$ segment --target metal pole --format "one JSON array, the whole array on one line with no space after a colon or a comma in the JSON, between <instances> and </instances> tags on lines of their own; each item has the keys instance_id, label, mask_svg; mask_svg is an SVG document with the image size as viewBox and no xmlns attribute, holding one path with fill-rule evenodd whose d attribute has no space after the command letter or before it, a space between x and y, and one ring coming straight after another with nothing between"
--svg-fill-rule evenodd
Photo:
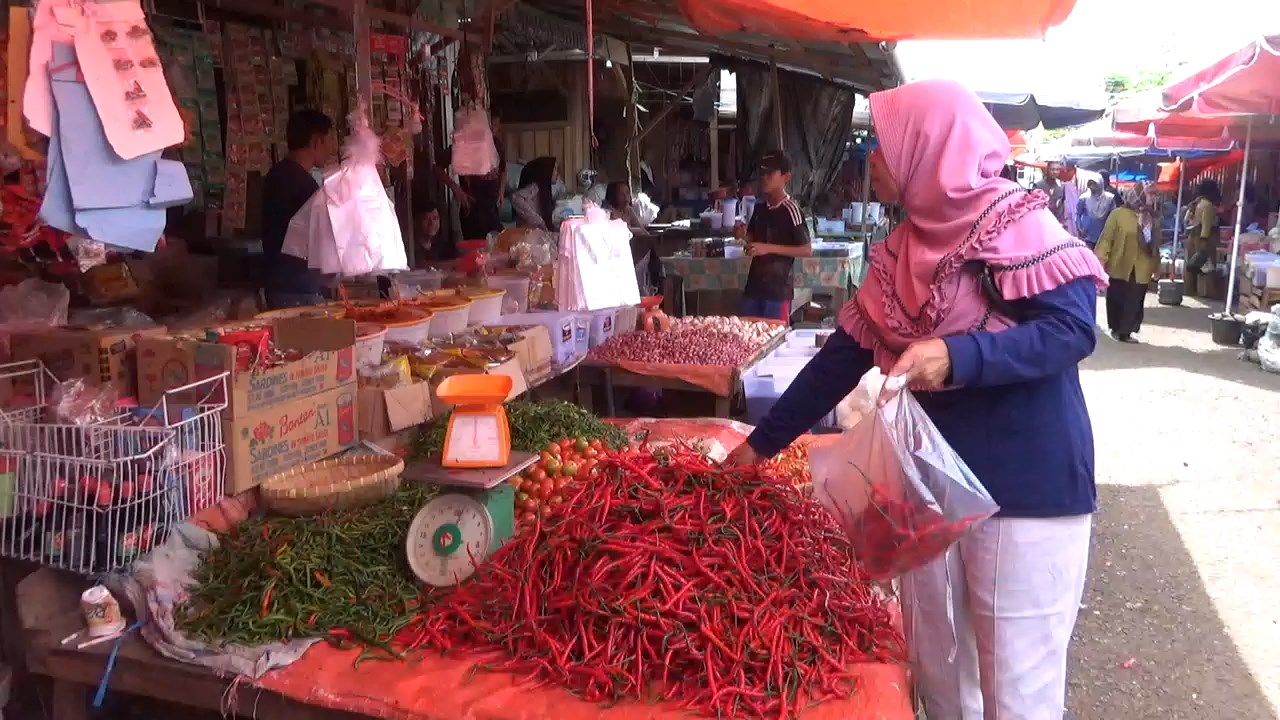
<instances>
[{"instance_id":1,"label":"metal pole","mask_svg":"<svg viewBox=\"0 0 1280 720\"><path fill-rule=\"evenodd\" d=\"M359 100L364 103L366 113L371 106L372 84L372 77L370 39L370 20L368 10L368 0L352 0L352 17L353 31L356 47L356 70L357 92Z\"/></svg>"},{"instance_id":2,"label":"metal pole","mask_svg":"<svg viewBox=\"0 0 1280 720\"><path fill-rule=\"evenodd\" d=\"M1253 117L1247 120L1244 156L1240 176L1240 183L1237 202L1234 232L1229 263L1229 277L1225 311L1227 315L1231 315L1234 299L1237 260L1243 210L1245 183L1249 169L1249 160L1251 148Z\"/></svg>"},{"instance_id":3,"label":"metal pole","mask_svg":"<svg viewBox=\"0 0 1280 720\"><path fill-rule=\"evenodd\" d=\"M1183 194L1185 183L1185 165L1181 157L1177 157L1176 160L1179 173L1179 184L1174 216L1175 220L1173 232L1173 246L1170 278L1176 278L1176 260L1178 259L1179 241L1181 227L1183 198Z\"/></svg>"}]
</instances>

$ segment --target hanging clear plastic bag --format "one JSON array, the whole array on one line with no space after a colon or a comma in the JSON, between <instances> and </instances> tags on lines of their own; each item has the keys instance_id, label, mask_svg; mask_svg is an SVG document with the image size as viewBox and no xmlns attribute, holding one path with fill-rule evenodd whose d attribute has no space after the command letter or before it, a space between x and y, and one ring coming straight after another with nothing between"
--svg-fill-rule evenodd
<instances>
[{"instance_id":1,"label":"hanging clear plastic bag","mask_svg":"<svg viewBox=\"0 0 1280 720\"><path fill-rule=\"evenodd\" d=\"M857 560L871 580L890 580L921 566L942 554L976 524L1000 509L968 467L945 440L910 392L901 391L882 407L877 407L875 393L883 382L874 377L861 383L858 392L868 395L855 403L867 411L834 444L810 449L811 474L816 497L841 524L852 543Z\"/></svg>"}]
</instances>

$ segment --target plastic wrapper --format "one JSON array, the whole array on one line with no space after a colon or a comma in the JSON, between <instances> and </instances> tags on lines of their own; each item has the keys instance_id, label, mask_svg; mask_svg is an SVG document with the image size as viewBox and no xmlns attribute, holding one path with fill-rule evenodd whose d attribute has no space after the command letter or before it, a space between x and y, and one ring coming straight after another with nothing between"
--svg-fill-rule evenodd
<instances>
[{"instance_id":1,"label":"plastic wrapper","mask_svg":"<svg viewBox=\"0 0 1280 720\"><path fill-rule=\"evenodd\" d=\"M852 543L858 562L872 580L890 580L922 566L944 553L976 523L992 516L999 508L986 490L942 436L910 392L901 390L883 407L877 407L877 396L871 393L874 380L859 385L863 393L853 409L866 412L832 444L810 450L811 473L816 497L842 526Z\"/></svg>"},{"instance_id":2,"label":"plastic wrapper","mask_svg":"<svg viewBox=\"0 0 1280 720\"><path fill-rule=\"evenodd\" d=\"M1256 350L1262 369L1270 373L1280 374L1280 334L1267 333L1257 343Z\"/></svg>"},{"instance_id":3,"label":"plastic wrapper","mask_svg":"<svg viewBox=\"0 0 1280 720\"><path fill-rule=\"evenodd\" d=\"M94 309L78 309L70 314L66 324L73 327L97 329L124 329L153 327L156 323L151 317L131 307L113 307Z\"/></svg>"},{"instance_id":4,"label":"plastic wrapper","mask_svg":"<svg viewBox=\"0 0 1280 720\"><path fill-rule=\"evenodd\" d=\"M92 385L80 378L58 382L51 392L49 405L52 423L85 426L104 422L116 416L116 405L119 398L115 387L111 385Z\"/></svg>"},{"instance_id":5,"label":"plastic wrapper","mask_svg":"<svg viewBox=\"0 0 1280 720\"><path fill-rule=\"evenodd\" d=\"M482 176L487 175L496 169L499 161L499 156L489 123L488 115L483 108L465 108L456 112L452 151L452 168L458 176Z\"/></svg>"},{"instance_id":6,"label":"plastic wrapper","mask_svg":"<svg viewBox=\"0 0 1280 720\"><path fill-rule=\"evenodd\" d=\"M0 289L0 323L27 323L49 326L58 326L66 324L71 293L63 285L32 278Z\"/></svg>"},{"instance_id":7,"label":"plastic wrapper","mask_svg":"<svg viewBox=\"0 0 1280 720\"><path fill-rule=\"evenodd\" d=\"M413 382L408 356L400 355L380 365L362 367L358 369L359 386L363 388L390 389Z\"/></svg>"}]
</instances>

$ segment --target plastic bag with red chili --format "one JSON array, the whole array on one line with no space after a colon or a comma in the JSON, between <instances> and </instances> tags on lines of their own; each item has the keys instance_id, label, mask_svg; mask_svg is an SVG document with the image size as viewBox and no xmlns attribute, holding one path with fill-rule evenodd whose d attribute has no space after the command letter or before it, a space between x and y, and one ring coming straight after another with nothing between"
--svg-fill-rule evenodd
<instances>
[{"instance_id":1,"label":"plastic bag with red chili","mask_svg":"<svg viewBox=\"0 0 1280 720\"><path fill-rule=\"evenodd\" d=\"M922 566L944 553L975 524L999 511L994 500L944 438L909 391L904 391L882 408L866 416L833 443L809 449L815 496L839 521L852 542L857 561L872 580L889 580Z\"/></svg>"}]
</instances>

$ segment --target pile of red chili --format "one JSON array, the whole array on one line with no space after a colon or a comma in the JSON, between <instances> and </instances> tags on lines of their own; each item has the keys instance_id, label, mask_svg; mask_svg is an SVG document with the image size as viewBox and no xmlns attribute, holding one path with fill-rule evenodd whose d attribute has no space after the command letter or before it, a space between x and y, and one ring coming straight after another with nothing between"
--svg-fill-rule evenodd
<instances>
[{"instance_id":1,"label":"pile of red chili","mask_svg":"<svg viewBox=\"0 0 1280 720\"><path fill-rule=\"evenodd\" d=\"M398 635L401 645L453 651L476 659L481 669L515 673L529 683L560 685L589 702L664 701L708 716L795 717L809 704L850 696L856 689L850 671L857 662L900 662L904 643L893 619L891 600L866 580L856 564L846 534L818 504L765 468L721 468L694 451L668 448L660 451L632 450L602 456L599 477L583 485L560 513L539 522L480 565L476 575L443 597Z\"/></svg>"}]
</instances>

